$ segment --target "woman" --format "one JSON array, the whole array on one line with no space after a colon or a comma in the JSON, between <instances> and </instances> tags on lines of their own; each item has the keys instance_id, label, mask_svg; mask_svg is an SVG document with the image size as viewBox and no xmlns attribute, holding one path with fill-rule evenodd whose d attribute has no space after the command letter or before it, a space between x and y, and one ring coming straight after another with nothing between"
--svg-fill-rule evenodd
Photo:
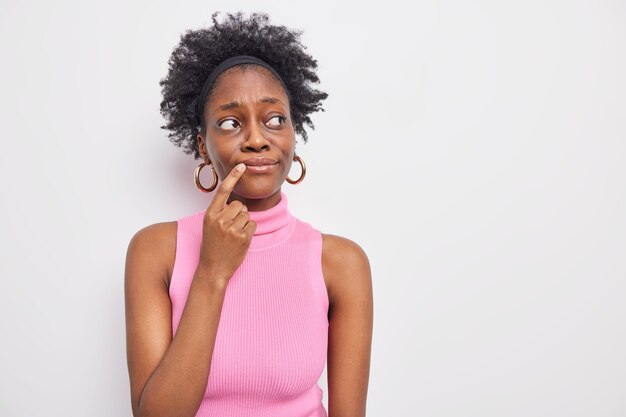
<instances>
[{"instance_id":1,"label":"woman","mask_svg":"<svg viewBox=\"0 0 626 417\"><path fill-rule=\"evenodd\" d=\"M370 264L362 248L349 239L322 233L290 213L286 196L281 189L284 180L296 185L306 176L305 164L295 153L295 133L307 138L302 124L313 126L308 114L321 109L320 103L328 94L310 88L306 82L318 82L316 61L307 54L298 39L301 32L270 24L266 14L253 13L247 20L239 12L218 23L214 12L212 28L186 32L171 56L168 76L161 81L164 99L160 106L173 142L204 161L195 169L195 185L203 192L216 191L207 209L172 221L150 225L138 231L129 242L126 261L125 282L127 353L133 415L145 417L170 416L270 416L274 417L365 416L373 322L373 302ZM327 360L328 413L322 403L323 392L317 383ZM206 166L213 174L212 186L203 185L198 174ZM288 177L293 160L301 164L301 175L296 181Z\"/></svg>"}]
</instances>

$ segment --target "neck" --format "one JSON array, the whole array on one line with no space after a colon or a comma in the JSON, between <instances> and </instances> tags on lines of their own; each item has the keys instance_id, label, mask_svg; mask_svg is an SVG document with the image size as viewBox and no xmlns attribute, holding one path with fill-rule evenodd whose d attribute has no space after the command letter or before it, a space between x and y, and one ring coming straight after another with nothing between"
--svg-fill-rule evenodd
<instances>
[{"instance_id":1,"label":"neck","mask_svg":"<svg viewBox=\"0 0 626 417\"><path fill-rule=\"evenodd\" d=\"M270 247L281 242L291 234L295 226L296 219L294 218L289 210L287 196L280 191L278 203L264 210L248 211L250 220L256 222L256 228L249 246L249 250L257 250Z\"/></svg>"}]
</instances>

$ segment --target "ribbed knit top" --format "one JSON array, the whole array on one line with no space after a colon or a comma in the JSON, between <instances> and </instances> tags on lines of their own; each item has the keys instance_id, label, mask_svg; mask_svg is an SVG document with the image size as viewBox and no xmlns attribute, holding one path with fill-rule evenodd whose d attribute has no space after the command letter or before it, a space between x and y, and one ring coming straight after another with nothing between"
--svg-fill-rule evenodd
<instances>
[{"instance_id":1,"label":"ribbed knit top","mask_svg":"<svg viewBox=\"0 0 626 417\"><path fill-rule=\"evenodd\" d=\"M214 347L206 391L196 417L328 417L322 401L323 393L318 383L326 361L328 334L328 296L322 273L321 262L322 239L320 232L307 223L293 216L289 210L287 197L281 190L281 200L276 206L260 211L249 211L250 218L258 224L243 262L235 272L227 285ZM172 325L174 336L181 318L195 271L198 265L205 209L177 220L178 227L175 262L169 290L172 307Z\"/></svg>"}]
</instances>

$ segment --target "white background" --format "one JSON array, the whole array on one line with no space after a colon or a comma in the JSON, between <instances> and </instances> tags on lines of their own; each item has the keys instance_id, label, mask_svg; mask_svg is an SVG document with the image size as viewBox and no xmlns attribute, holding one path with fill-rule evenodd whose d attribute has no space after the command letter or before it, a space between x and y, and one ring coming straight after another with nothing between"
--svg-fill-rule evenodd
<instances>
[{"instance_id":1,"label":"white background","mask_svg":"<svg viewBox=\"0 0 626 417\"><path fill-rule=\"evenodd\" d=\"M0 411L1 416L131 416L125 349L123 274L126 249L132 234L150 223L171 221L207 206L209 197L193 186L193 171L198 162L168 141L159 112L161 78L166 74L168 57L184 31L208 25L212 11L266 11L275 23L305 30L301 40L319 63L320 89L330 93L305 145L300 138L297 149L307 164L307 178L299 185L284 184L292 213L326 233L342 235L362 245L370 259L374 280L375 317L367 416L547 416L626 416L626 82L626 4L621 1L389 1L371 6L360 2L248 2L66 1L2 1L0 8L1 225L1 300ZM320 381L327 405L326 371Z\"/></svg>"}]
</instances>

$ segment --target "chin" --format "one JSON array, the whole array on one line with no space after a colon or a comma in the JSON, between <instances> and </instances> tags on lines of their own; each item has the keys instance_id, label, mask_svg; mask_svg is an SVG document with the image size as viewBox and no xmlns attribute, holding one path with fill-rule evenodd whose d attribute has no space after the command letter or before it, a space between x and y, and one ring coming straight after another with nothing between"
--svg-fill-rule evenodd
<instances>
[{"instance_id":1,"label":"chin","mask_svg":"<svg viewBox=\"0 0 626 417\"><path fill-rule=\"evenodd\" d=\"M271 196L280 190L280 184L276 184L275 180L269 178L264 180L259 178L255 179L247 179L241 178L233 190L233 192L242 197L250 199L263 199Z\"/></svg>"}]
</instances>

